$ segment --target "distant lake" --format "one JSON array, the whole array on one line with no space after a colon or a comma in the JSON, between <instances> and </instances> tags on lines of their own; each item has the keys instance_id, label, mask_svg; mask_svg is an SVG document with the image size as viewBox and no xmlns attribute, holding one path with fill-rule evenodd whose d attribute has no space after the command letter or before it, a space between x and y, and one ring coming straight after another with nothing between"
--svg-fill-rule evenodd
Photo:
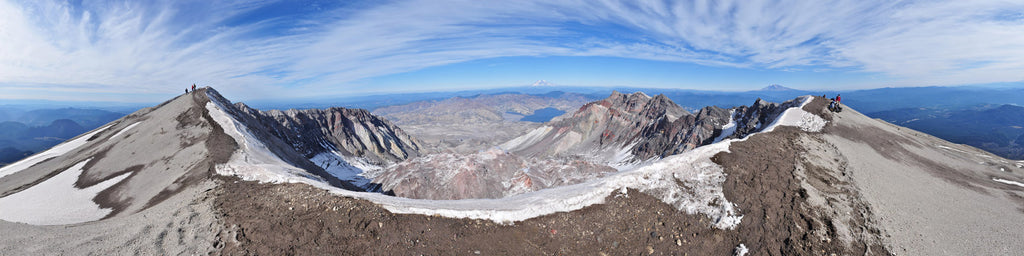
<instances>
[{"instance_id":1,"label":"distant lake","mask_svg":"<svg viewBox=\"0 0 1024 256\"><path fill-rule=\"evenodd\" d=\"M521 121L536 122L540 123L549 121L553 118L561 115L566 112L553 108L547 108L535 110L533 115L526 116L520 119Z\"/></svg>"}]
</instances>

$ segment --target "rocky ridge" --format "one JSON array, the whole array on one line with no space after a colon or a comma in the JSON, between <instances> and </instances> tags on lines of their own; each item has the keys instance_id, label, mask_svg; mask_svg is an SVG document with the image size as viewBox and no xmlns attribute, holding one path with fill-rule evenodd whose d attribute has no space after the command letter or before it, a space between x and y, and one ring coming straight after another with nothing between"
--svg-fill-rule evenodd
<instances>
[{"instance_id":1,"label":"rocky ridge","mask_svg":"<svg viewBox=\"0 0 1024 256\"><path fill-rule=\"evenodd\" d=\"M756 100L753 105L727 109L711 106L700 109L696 114L690 113L663 95L651 97L639 92L631 94L613 92L611 96L599 101L588 103L571 115L562 116L531 132L501 145L505 149L524 156L573 155L584 156L610 165L627 165L676 154L726 138L740 138L758 131L769 124L785 110L801 103L793 100L782 103L769 103L760 99Z\"/></svg>"},{"instance_id":2,"label":"rocky ridge","mask_svg":"<svg viewBox=\"0 0 1024 256\"><path fill-rule=\"evenodd\" d=\"M389 164L418 156L421 149L419 142L389 121L374 115L366 110L335 107L326 109L280 110L260 111L249 107L241 103L234 104L239 110L255 120L262 126L294 148L298 152L309 158L321 153L330 152L339 152L345 156L365 158L376 164Z\"/></svg>"},{"instance_id":3,"label":"rocky ridge","mask_svg":"<svg viewBox=\"0 0 1024 256\"><path fill-rule=\"evenodd\" d=\"M752 105L726 109L711 106L700 109L696 114L690 113L663 95L651 97L640 92L629 94L613 92L609 98L585 104L573 113L564 115L527 134L506 143L499 147L468 154L446 153L431 154L395 165L370 175L383 188L403 197L433 199L500 198L551 187L575 184L630 168L683 152L727 138L741 138L759 131L773 122L787 109L800 105L803 101L795 99L782 104L765 102L759 99Z\"/></svg>"}]
</instances>

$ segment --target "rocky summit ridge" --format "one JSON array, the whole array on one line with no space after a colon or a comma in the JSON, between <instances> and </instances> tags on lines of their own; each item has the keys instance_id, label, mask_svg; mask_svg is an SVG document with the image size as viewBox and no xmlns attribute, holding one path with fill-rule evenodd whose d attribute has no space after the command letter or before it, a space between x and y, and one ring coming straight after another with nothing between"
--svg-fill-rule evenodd
<instances>
[{"instance_id":1,"label":"rocky summit ridge","mask_svg":"<svg viewBox=\"0 0 1024 256\"><path fill-rule=\"evenodd\" d=\"M623 94L616 91L605 99L589 103L570 115L562 116L531 132L501 145L504 150L527 156L550 155L582 155L610 165L626 165L676 154L726 138L740 138L758 131L769 124L786 109L801 104L796 99L782 103L769 103L758 98L753 105L727 109L711 106L700 109L696 114L690 113L663 95L651 97L642 93Z\"/></svg>"},{"instance_id":2,"label":"rocky summit ridge","mask_svg":"<svg viewBox=\"0 0 1024 256\"><path fill-rule=\"evenodd\" d=\"M358 111L334 110L261 112L230 102L212 89L202 88L132 114L0 170L0 254L27 255L87 254L210 254L214 255L375 254L572 254L827 255L1011 255L1023 251L1024 209L1024 164L864 116L851 107L837 113L827 111L828 99L806 96L782 103L756 101L750 106L725 109L710 107L689 113L679 111L663 97L620 93L557 119L516 141L545 159L496 148L471 155L415 154L415 141L406 141L399 128ZM472 181L497 170L529 169L479 183L521 189L501 198L460 200L423 200L366 192L366 180L348 179L369 168L387 174L391 169L371 163L397 161L403 157L412 157L388 166L404 166L410 175L423 177L415 191L423 196L446 181ZM618 153L641 163L611 171L601 153ZM424 173L428 168L473 170L459 177L457 172ZM609 171L599 175L581 176L597 166ZM481 189L474 183L463 183L453 189ZM543 142L561 151L540 151ZM560 176L583 177L579 184ZM545 184L553 187L526 191ZM615 134L605 139L605 129Z\"/></svg>"}]
</instances>

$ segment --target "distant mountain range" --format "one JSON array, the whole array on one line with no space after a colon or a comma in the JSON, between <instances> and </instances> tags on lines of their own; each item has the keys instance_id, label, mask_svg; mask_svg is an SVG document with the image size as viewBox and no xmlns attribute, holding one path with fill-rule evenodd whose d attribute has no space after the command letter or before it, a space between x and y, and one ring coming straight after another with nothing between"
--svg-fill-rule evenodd
<instances>
[{"instance_id":1,"label":"distant mountain range","mask_svg":"<svg viewBox=\"0 0 1024 256\"><path fill-rule=\"evenodd\" d=\"M945 139L986 149L1005 157L1021 159L1019 133L1015 128L1007 128L997 119L983 120L965 125L966 129L952 129L949 123L962 123L967 112L978 110L979 106L1024 105L1024 88L1012 87L980 87L974 86L885 88L849 91L816 91L798 90L775 84L757 90L732 92L655 88L558 86L540 79L535 85L544 85L450 92L415 93L361 96L304 100L300 102L274 101L252 101L250 106L260 109L290 109L327 108L336 106L370 109L400 124L444 121L487 120L491 122L514 117L528 117L535 111L544 109L541 116L522 120L541 122L559 113L572 111L566 107L604 98L613 91L636 91L651 95L663 94L685 110L696 111L707 106L726 108L741 106L757 98L775 102L782 102L801 95L823 95L830 98L841 92L843 103L875 117L923 131ZM86 131L124 115L110 110L111 103L103 103L96 106L106 106L103 110L83 108L42 108L36 103L35 107L0 105L0 122L11 121L22 124L8 123L5 137L0 137L0 166L8 159L15 159L26 152L35 152L61 142L70 131ZM539 102L530 97L555 98L566 102ZM120 106L131 112L137 107ZM966 111L959 116L952 113ZM400 114L412 111L418 114ZM914 123L902 123L917 119ZM77 125L62 120L70 120Z\"/></svg>"},{"instance_id":2,"label":"distant mountain range","mask_svg":"<svg viewBox=\"0 0 1024 256\"><path fill-rule=\"evenodd\" d=\"M0 107L0 166L19 160L32 154L54 146L66 140L122 117L124 114L109 111L94 109L65 108L57 109L31 109L27 110L20 108Z\"/></svg>"},{"instance_id":3,"label":"distant mountain range","mask_svg":"<svg viewBox=\"0 0 1024 256\"><path fill-rule=\"evenodd\" d=\"M478 95L467 97L454 97L442 100L436 100L420 101L402 105L389 106L376 109L374 113L388 118L398 124L430 124L459 122L464 123L488 123L508 121L516 121L526 116L534 115L536 110L547 109L553 109L563 112L573 111L593 99L587 95L575 93L552 92L544 94L534 94L509 93Z\"/></svg>"},{"instance_id":4,"label":"distant mountain range","mask_svg":"<svg viewBox=\"0 0 1024 256\"><path fill-rule=\"evenodd\" d=\"M930 108L912 108L891 110L869 113L868 115L891 123L921 131L952 142L970 145L1007 158L1016 159L1024 159L1024 107L1012 105L1001 105L997 106L983 106L976 109L954 110Z\"/></svg>"}]
</instances>

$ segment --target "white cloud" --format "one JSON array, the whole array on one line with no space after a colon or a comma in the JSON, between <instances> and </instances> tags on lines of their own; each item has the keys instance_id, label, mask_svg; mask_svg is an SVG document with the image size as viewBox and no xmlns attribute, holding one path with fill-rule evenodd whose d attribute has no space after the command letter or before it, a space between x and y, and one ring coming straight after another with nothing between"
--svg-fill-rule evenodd
<instances>
[{"instance_id":1,"label":"white cloud","mask_svg":"<svg viewBox=\"0 0 1024 256\"><path fill-rule=\"evenodd\" d=\"M510 1L398 1L375 6L346 8L238 23L253 11L275 4L271 2L164 3L152 6L145 2L92 3L82 6L44 1L14 3L0 0L0 75L0 89L42 84L47 90L132 93L177 93L182 85L198 82L255 98L282 88L299 88L301 96L318 95L357 80L471 60L511 56L608 56L757 69L787 70L841 68L884 74L892 78L885 85L950 85L1024 80L1024 23L1024 4L1004 1L930 1L924 2L860 1Z\"/></svg>"}]
</instances>

